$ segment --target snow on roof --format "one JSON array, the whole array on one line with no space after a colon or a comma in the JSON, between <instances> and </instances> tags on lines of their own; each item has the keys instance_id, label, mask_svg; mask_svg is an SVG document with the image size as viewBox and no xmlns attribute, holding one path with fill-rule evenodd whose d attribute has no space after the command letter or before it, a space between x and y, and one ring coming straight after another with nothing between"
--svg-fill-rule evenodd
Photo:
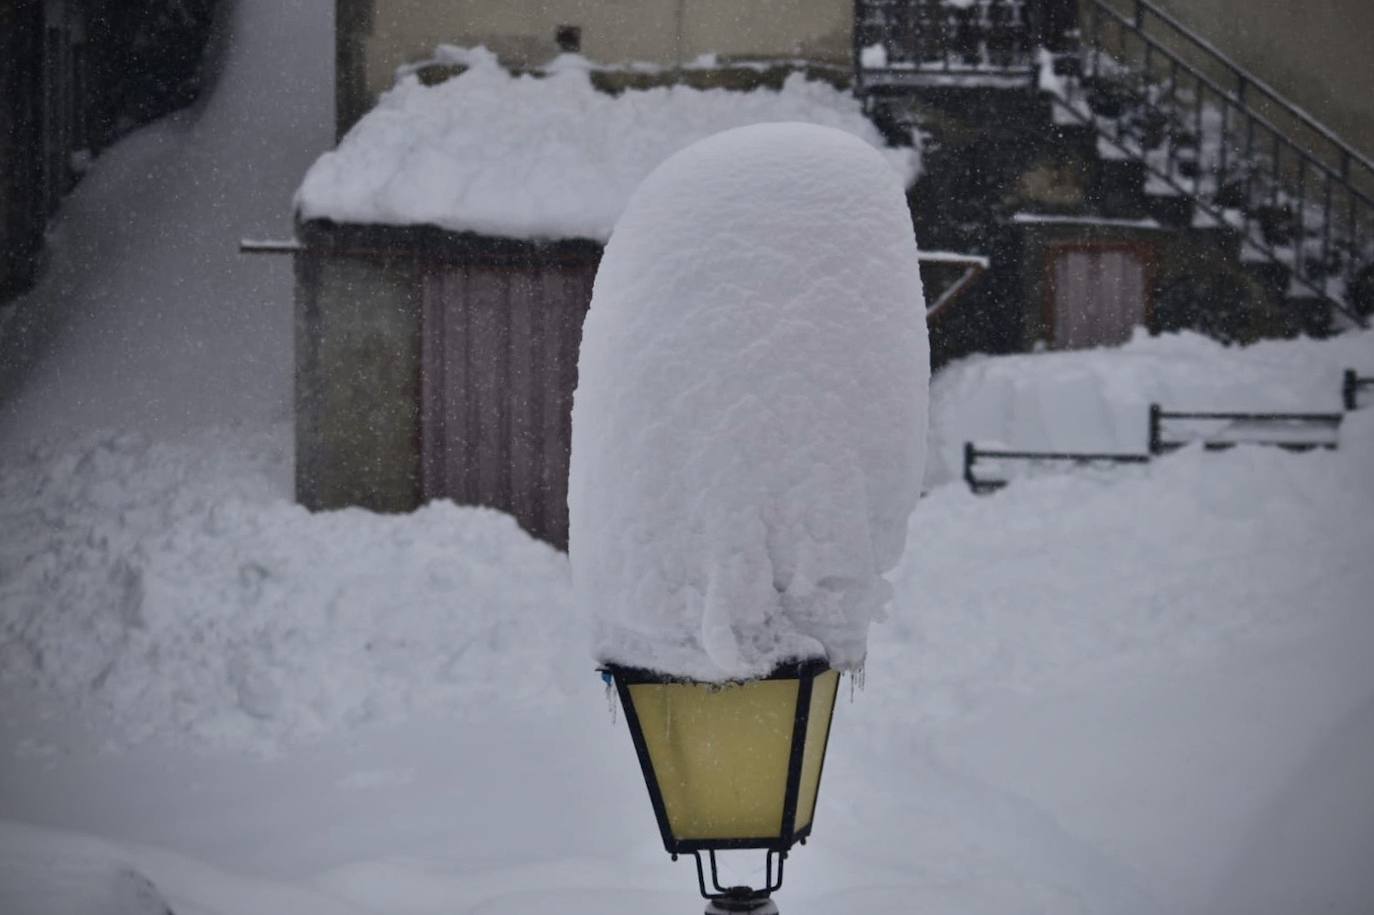
<instances>
[{"instance_id":1,"label":"snow on roof","mask_svg":"<svg viewBox=\"0 0 1374 915\"><path fill-rule=\"evenodd\" d=\"M764 675L786 660L823 656L837 669L854 670L864 662L869 623L891 596L883 574L898 561L923 475L929 367L924 305L911 217L900 181L871 146L838 129L793 123L749 125L704 139L666 160L636 190L604 251L583 333L573 414L569 486L570 558L579 598L597 625L597 659L710 682Z\"/></svg>"},{"instance_id":2,"label":"snow on roof","mask_svg":"<svg viewBox=\"0 0 1374 915\"><path fill-rule=\"evenodd\" d=\"M629 91L613 96L594 89L588 68L563 63L543 76L511 75L487 49L443 49L469 69L439 85L424 86L415 75L405 75L332 151L321 156L308 171L295 199L298 218L385 225L428 224L451 230L518 238L608 238L633 189L664 159L698 139L733 127L762 122L799 121L834 127L855 135L876 147L908 186L917 177L918 155L913 148L890 148L850 94L794 72L779 91L701 90L682 85Z\"/></svg>"}]
</instances>

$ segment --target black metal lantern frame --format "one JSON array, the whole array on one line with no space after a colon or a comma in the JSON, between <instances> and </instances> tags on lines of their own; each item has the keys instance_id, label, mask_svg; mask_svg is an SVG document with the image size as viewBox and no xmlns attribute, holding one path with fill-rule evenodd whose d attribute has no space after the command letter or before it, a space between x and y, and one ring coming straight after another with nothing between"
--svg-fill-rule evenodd
<instances>
[{"instance_id":1,"label":"black metal lantern frame","mask_svg":"<svg viewBox=\"0 0 1374 915\"><path fill-rule=\"evenodd\" d=\"M805 844L814 822L814 806L810 820L798 830L796 826L808 729L813 705L812 701L816 678L832 670L822 658L783 663L762 680L797 680L798 688L787 767L780 834L748 838L680 839L674 835L641 721L630 690L634 685L657 684L713 685L632 667L609 664L600 669L607 682L615 684L666 850L675 861L682 854L691 854L695 859L699 888L702 896L729 909L748 910L751 903L761 902L782 886L784 860L795 843ZM766 850L765 886L757 889L720 886L716 851L753 849ZM815 790L818 797L835 702L829 702ZM750 681L732 681L718 685L724 689ZM708 888L703 852L709 865L710 883Z\"/></svg>"}]
</instances>

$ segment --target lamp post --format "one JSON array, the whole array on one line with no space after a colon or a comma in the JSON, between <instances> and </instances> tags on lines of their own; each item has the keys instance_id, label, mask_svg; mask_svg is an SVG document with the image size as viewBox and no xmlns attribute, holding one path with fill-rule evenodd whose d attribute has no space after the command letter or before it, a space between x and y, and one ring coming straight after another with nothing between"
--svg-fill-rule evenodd
<instances>
[{"instance_id":1,"label":"lamp post","mask_svg":"<svg viewBox=\"0 0 1374 915\"><path fill-rule=\"evenodd\" d=\"M805 841L811 831L840 675L820 659L784 663L764 678L720 684L678 679L641 669L612 665L603 668L603 677L617 689L666 850L674 857L690 853L695 859L699 890L708 901L707 915L746 912L761 915L778 912L770 896L781 887L784 863L793 844ZM767 852L764 887L720 886L716 851L754 849Z\"/></svg>"},{"instance_id":2,"label":"lamp post","mask_svg":"<svg viewBox=\"0 0 1374 915\"><path fill-rule=\"evenodd\" d=\"M864 664L869 625L891 592L883 577L899 561L923 475L929 365L924 303L911 214L891 158L847 131L799 122L738 127L698 141L666 159L636 188L603 251L580 343L569 462L569 556L575 592L595 631L593 655L618 693L667 853L692 856L708 913L771 915L788 854L811 833L840 674ZM716 856L724 849L764 853L761 886L722 886Z\"/></svg>"}]
</instances>

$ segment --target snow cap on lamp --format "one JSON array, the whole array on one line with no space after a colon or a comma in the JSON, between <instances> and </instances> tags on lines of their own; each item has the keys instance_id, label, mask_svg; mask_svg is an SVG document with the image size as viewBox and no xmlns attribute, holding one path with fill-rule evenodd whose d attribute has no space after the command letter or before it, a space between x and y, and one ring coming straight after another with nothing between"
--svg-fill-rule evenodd
<instances>
[{"instance_id":1,"label":"snow cap on lamp","mask_svg":"<svg viewBox=\"0 0 1374 915\"><path fill-rule=\"evenodd\" d=\"M636 190L607 244L584 328L574 409L569 494L571 559L578 596L595 620L597 660L698 680L721 681L763 676L787 660L824 657L836 669L855 669L865 658L868 626L890 598L884 574L899 558L924 469L929 361L917 252L901 179L873 147L848 133L814 125L779 122L738 128L701 140L664 161Z\"/></svg>"}]
</instances>

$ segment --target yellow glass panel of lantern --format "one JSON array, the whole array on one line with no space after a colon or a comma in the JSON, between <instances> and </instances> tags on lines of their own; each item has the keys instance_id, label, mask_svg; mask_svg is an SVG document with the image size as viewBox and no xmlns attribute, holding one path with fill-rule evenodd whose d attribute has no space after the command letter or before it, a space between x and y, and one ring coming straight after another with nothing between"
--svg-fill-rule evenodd
<instances>
[{"instance_id":1,"label":"yellow glass panel of lantern","mask_svg":"<svg viewBox=\"0 0 1374 915\"><path fill-rule=\"evenodd\" d=\"M800 831L812 823L817 798L822 767L832 715L838 689L839 673L833 670L828 670L814 678L803 754L795 829Z\"/></svg>"},{"instance_id":2,"label":"yellow glass panel of lantern","mask_svg":"<svg viewBox=\"0 0 1374 915\"><path fill-rule=\"evenodd\" d=\"M677 840L755 839L781 836L782 815L799 686L798 679L760 680L722 686L693 683L638 683L629 687L672 833Z\"/></svg>"}]
</instances>

